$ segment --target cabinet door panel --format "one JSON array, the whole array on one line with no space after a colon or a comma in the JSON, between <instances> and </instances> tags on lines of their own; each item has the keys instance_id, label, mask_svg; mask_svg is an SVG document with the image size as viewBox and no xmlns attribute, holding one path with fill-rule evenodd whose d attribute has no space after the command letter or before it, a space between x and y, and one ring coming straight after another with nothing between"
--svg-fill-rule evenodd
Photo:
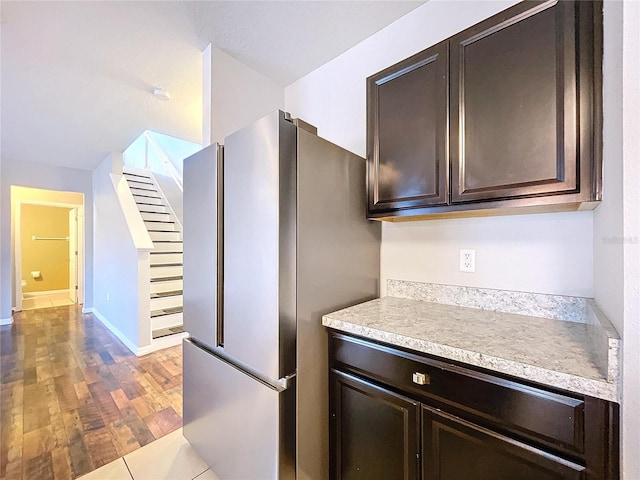
<instances>
[{"instance_id":1,"label":"cabinet door panel","mask_svg":"<svg viewBox=\"0 0 640 480\"><path fill-rule=\"evenodd\" d=\"M447 133L448 111L447 93L448 83L448 44L443 42L418 54L371 77L367 80L368 98L368 204L370 212L435 205L446 205L448 201L448 148Z\"/></svg>"},{"instance_id":2,"label":"cabinet door panel","mask_svg":"<svg viewBox=\"0 0 640 480\"><path fill-rule=\"evenodd\" d=\"M490 480L585 480L586 469L582 466L488 430L461 419L422 405L423 457L423 480L456 480L461 479Z\"/></svg>"},{"instance_id":3,"label":"cabinet door panel","mask_svg":"<svg viewBox=\"0 0 640 480\"><path fill-rule=\"evenodd\" d=\"M552 2L533 5L527 2L518 7L521 12L510 10L507 18L498 15L467 30L451 40L451 120L452 202L514 198L533 195L571 193L579 192L577 141L578 115L578 92L576 81L577 53L575 37L577 16L574 2Z\"/></svg>"},{"instance_id":4,"label":"cabinet door panel","mask_svg":"<svg viewBox=\"0 0 640 480\"><path fill-rule=\"evenodd\" d=\"M374 479L397 480L418 480L419 426L419 403L351 376L333 371L331 375L332 453L332 478L336 480L370 480Z\"/></svg>"}]
</instances>

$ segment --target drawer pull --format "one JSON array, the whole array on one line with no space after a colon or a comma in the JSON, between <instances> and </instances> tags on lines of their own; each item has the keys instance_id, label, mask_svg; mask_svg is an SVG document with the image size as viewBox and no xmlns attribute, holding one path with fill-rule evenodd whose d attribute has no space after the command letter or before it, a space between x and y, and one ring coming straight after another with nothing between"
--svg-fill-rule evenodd
<instances>
[{"instance_id":1,"label":"drawer pull","mask_svg":"<svg viewBox=\"0 0 640 480\"><path fill-rule=\"evenodd\" d=\"M426 374L422 373L416 372L414 373L413 374L413 382L419 385L423 385L430 384L430 376Z\"/></svg>"}]
</instances>

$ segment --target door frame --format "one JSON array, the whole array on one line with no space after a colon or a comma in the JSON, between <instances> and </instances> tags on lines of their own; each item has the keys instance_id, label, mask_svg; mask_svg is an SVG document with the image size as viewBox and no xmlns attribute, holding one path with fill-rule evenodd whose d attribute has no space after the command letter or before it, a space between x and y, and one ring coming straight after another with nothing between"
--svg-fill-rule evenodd
<instances>
[{"instance_id":1,"label":"door frame","mask_svg":"<svg viewBox=\"0 0 640 480\"><path fill-rule=\"evenodd\" d=\"M15 304L14 311L21 311L23 299L22 296L22 261L21 238L21 214L22 204L35 205L74 209L77 211L77 245L78 253L76 269L78 285L77 304L84 304L84 298L85 270L84 239L85 235L84 226L84 198L82 204L58 202L52 201L28 200L19 200L15 202L14 221L14 229L12 233L14 242L14 266L13 266L15 277L14 287L15 295Z\"/></svg>"},{"instance_id":2,"label":"door frame","mask_svg":"<svg viewBox=\"0 0 640 480\"><path fill-rule=\"evenodd\" d=\"M81 294L80 290L79 272L78 268L80 256L79 245L79 211L79 207L69 209L69 243L68 247L69 253L69 295L71 300L76 304L81 303L79 300ZM71 274L72 254L74 257L73 262L75 266L74 270L75 276L74 278ZM75 245L75 249L74 253L71 253L71 247L73 243Z\"/></svg>"}]
</instances>

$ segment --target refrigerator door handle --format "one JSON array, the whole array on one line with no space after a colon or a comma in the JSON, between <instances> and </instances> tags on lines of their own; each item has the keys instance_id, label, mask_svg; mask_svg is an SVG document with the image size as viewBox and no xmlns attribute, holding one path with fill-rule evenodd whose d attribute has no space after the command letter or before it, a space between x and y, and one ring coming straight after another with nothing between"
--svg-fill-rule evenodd
<instances>
[{"instance_id":1,"label":"refrigerator door handle","mask_svg":"<svg viewBox=\"0 0 640 480\"><path fill-rule=\"evenodd\" d=\"M216 298L216 346L220 347L224 347L224 305L223 301L224 271L224 262L222 261L224 252L224 210L223 206L224 198L224 146L218 144L216 157L217 167L217 201L216 205L217 227L216 250L217 265Z\"/></svg>"},{"instance_id":2,"label":"refrigerator door handle","mask_svg":"<svg viewBox=\"0 0 640 480\"><path fill-rule=\"evenodd\" d=\"M291 374L276 380L265 376L259 372L229 356L222 351L218 350L212 350L201 344L196 340L192 338L187 338L183 341L190 343L200 349L211 355L212 355L248 376L254 379L269 388L277 392L281 392L288 389L292 384L296 376L295 372Z\"/></svg>"}]
</instances>

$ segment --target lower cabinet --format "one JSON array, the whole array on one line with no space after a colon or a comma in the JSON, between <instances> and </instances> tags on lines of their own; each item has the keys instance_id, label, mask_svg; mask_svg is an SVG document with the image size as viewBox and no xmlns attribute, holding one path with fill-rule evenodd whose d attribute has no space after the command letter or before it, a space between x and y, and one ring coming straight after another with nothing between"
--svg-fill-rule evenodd
<instances>
[{"instance_id":1,"label":"lower cabinet","mask_svg":"<svg viewBox=\"0 0 640 480\"><path fill-rule=\"evenodd\" d=\"M513 379L448 363L442 359L423 355L348 335L331 333L330 349L331 479L340 480L618 480L618 405L606 401L523 383Z\"/></svg>"},{"instance_id":2,"label":"lower cabinet","mask_svg":"<svg viewBox=\"0 0 640 480\"><path fill-rule=\"evenodd\" d=\"M392 479L405 480L419 478L420 416L420 406L418 402L345 374L335 372L331 374L332 404L333 418L336 431L334 446L335 478L354 480Z\"/></svg>"}]
</instances>

